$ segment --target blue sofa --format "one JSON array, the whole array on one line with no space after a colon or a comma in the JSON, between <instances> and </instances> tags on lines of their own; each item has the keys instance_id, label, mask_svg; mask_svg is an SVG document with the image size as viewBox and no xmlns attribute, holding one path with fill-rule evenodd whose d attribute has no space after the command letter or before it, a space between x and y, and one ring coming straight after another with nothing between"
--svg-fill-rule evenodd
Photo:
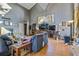
<instances>
[{"instance_id":1,"label":"blue sofa","mask_svg":"<svg viewBox=\"0 0 79 59\"><path fill-rule=\"evenodd\" d=\"M32 51L35 52L39 51L40 49L46 45L47 45L48 41L48 33L47 32L43 32L32 36L31 43L32 41Z\"/></svg>"},{"instance_id":2,"label":"blue sofa","mask_svg":"<svg viewBox=\"0 0 79 59\"><path fill-rule=\"evenodd\" d=\"M0 56L9 56L10 54L9 47L12 43L11 39L7 36L6 35L2 35L1 37L0 35Z\"/></svg>"},{"instance_id":3,"label":"blue sofa","mask_svg":"<svg viewBox=\"0 0 79 59\"><path fill-rule=\"evenodd\" d=\"M64 42L66 43L70 43L70 37L68 36L64 36Z\"/></svg>"}]
</instances>

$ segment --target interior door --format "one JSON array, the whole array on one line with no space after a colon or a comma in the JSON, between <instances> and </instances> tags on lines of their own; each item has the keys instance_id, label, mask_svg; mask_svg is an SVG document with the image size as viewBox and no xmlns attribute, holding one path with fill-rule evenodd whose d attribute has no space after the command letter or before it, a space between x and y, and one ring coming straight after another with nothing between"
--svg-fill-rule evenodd
<instances>
[{"instance_id":1,"label":"interior door","mask_svg":"<svg viewBox=\"0 0 79 59\"><path fill-rule=\"evenodd\" d=\"M24 24L24 35L27 35L27 24Z\"/></svg>"}]
</instances>

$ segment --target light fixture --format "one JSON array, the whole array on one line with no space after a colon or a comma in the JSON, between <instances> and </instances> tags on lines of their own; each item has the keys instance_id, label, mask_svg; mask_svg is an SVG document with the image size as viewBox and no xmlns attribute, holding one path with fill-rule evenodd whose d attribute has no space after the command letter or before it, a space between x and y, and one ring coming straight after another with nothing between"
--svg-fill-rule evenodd
<instances>
[{"instance_id":1,"label":"light fixture","mask_svg":"<svg viewBox=\"0 0 79 59\"><path fill-rule=\"evenodd\" d=\"M67 22L72 23L73 23L73 20L71 20Z\"/></svg>"},{"instance_id":2,"label":"light fixture","mask_svg":"<svg viewBox=\"0 0 79 59\"><path fill-rule=\"evenodd\" d=\"M10 26L14 25L12 24L14 23L10 22Z\"/></svg>"},{"instance_id":3,"label":"light fixture","mask_svg":"<svg viewBox=\"0 0 79 59\"><path fill-rule=\"evenodd\" d=\"M0 15L3 16L7 13L12 9L7 3L0 3Z\"/></svg>"}]
</instances>

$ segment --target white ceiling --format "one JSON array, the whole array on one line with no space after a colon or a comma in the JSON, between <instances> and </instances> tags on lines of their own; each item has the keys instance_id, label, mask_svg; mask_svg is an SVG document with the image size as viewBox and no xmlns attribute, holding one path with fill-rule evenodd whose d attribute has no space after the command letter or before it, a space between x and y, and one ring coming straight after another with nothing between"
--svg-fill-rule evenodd
<instances>
[{"instance_id":1,"label":"white ceiling","mask_svg":"<svg viewBox=\"0 0 79 59\"><path fill-rule=\"evenodd\" d=\"M47 8L48 4L49 3L39 3L40 7L44 10Z\"/></svg>"},{"instance_id":2,"label":"white ceiling","mask_svg":"<svg viewBox=\"0 0 79 59\"><path fill-rule=\"evenodd\" d=\"M17 3L20 5L29 10L37 3Z\"/></svg>"},{"instance_id":3,"label":"white ceiling","mask_svg":"<svg viewBox=\"0 0 79 59\"><path fill-rule=\"evenodd\" d=\"M20 5L25 8L29 10L33 7L35 7L33 6L37 3L17 3ZM47 8L48 3L38 3L40 7L44 10Z\"/></svg>"}]
</instances>

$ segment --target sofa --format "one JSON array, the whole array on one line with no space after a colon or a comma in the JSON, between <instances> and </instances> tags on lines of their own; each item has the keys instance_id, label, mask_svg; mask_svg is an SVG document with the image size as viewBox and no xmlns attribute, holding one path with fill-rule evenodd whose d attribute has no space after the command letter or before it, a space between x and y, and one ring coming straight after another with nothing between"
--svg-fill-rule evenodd
<instances>
[{"instance_id":1,"label":"sofa","mask_svg":"<svg viewBox=\"0 0 79 59\"><path fill-rule=\"evenodd\" d=\"M0 38L0 56L9 56L10 54L10 52L9 47L12 43L11 39L6 35L1 35Z\"/></svg>"},{"instance_id":2,"label":"sofa","mask_svg":"<svg viewBox=\"0 0 79 59\"><path fill-rule=\"evenodd\" d=\"M38 34L33 35L31 40L32 44L32 50L33 52L37 52L41 50L40 49L46 45L47 45L48 41L48 33L47 32L43 32Z\"/></svg>"},{"instance_id":3,"label":"sofa","mask_svg":"<svg viewBox=\"0 0 79 59\"><path fill-rule=\"evenodd\" d=\"M40 49L46 45L47 45L48 41L48 33L46 32L41 32L41 33L33 35L31 39L32 45L32 50L33 52L37 52L41 50ZM10 49L9 48L11 44L12 46L12 42L10 38L6 35L1 35L0 38L0 56L10 56Z\"/></svg>"},{"instance_id":4,"label":"sofa","mask_svg":"<svg viewBox=\"0 0 79 59\"><path fill-rule=\"evenodd\" d=\"M64 43L70 43L70 36L64 36Z\"/></svg>"}]
</instances>

